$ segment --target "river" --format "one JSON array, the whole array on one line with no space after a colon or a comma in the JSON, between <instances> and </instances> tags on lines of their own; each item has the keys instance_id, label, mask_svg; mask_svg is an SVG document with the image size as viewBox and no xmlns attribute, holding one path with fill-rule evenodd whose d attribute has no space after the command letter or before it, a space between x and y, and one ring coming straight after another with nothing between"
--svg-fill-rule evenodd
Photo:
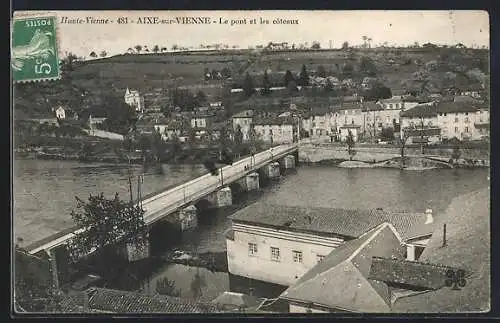
<instances>
[{"instance_id":1,"label":"river","mask_svg":"<svg viewBox=\"0 0 500 323\"><path fill-rule=\"evenodd\" d=\"M386 210L401 210L422 212L430 207L437 218L443 213L453 198L459 195L489 186L489 169L440 169L421 171L401 171L397 169L346 169L315 165L302 165L297 171L281 178L275 183L261 190L260 196L255 203L274 203L293 205L345 208L382 208ZM75 206L75 195L84 198L90 194L101 193L110 196L117 192L123 197L128 197L128 165L92 164L64 161L16 160L14 168L14 231L16 237L21 237L24 245L38 240L72 225L70 213ZM213 273L205 269L178 265L167 265L155 273L142 290L152 291L158 279L166 277L174 281L182 297L192 297L191 283L198 274L204 282L200 299L212 299L225 290L240 290L243 283L225 273ZM196 253L226 251L223 233L230 224L226 214L222 213L203 223L182 242L182 249ZM202 165L163 165L162 172L152 169L145 171L142 189L144 195L172 185L179 184L207 172ZM140 166L132 166L131 172L136 175L141 174L144 169Z\"/></svg>"}]
</instances>

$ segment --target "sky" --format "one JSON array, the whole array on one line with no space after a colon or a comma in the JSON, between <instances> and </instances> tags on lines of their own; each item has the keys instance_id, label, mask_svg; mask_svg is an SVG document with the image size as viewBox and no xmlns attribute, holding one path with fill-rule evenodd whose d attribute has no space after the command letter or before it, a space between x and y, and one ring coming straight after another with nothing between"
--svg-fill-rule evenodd
<instances>
[{"instance_id":1,"label":"sky","mask_svg":"<svg viewBox=\"0 0 500 323\"><path fill-rule=\"evenodd\" d=\"M489 17L487 11L374 11L189 11L56 11L51 13L57 15L58 27L59 50L61 54L71 52L79 56L88 57L91 51L99 52L104 50L110 55L123 53L129 48L139 44L151 48L155 45L170 48L174 44L185 47L219 43L239 46L243 48L260 44L266 45L270 41L300 44L306 42L319 41L322 48L329 48L331 43L333 48L339 48L345 40L352 45L360 45L364 35L372 39L372 45L385 43L405 46L416 42L423 44L428 42L448 45L462 43L467 46L489 46ZM156 24L117 24L117 17L126 17L137 22L139 16L153 16L163 19L185 16L207 16L216 21L227 19L229 24L214 23L206 25ZM65 16L70 19L92 17L100 19L110 18L114 23L106 24L74 24L62 23ZM272 24L276 18L291 20L297 20L298 24ZM231 25L231 20L246 19L246 24ZM269 24L260 24L260 18L269 20ZM250 24L250 19L256 19L257 24ZM20 14L33 14L25 12Z\"/></svg>"}]
</instances>

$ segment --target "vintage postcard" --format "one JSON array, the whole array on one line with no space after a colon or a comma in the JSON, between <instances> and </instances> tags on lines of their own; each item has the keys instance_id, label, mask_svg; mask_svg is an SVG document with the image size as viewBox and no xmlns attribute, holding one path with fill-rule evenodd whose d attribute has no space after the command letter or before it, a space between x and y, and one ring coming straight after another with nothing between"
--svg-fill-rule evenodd
<instances>
[{"instance_id":1,"label":"vintage postcard","mask_svg":"<svg viewBox=\"0 0 500 323\"><path fill-rule=\"evenodd\" d=\"M13 96L13 217L12 302L15 315L34 313L99 314L284 313L484 313L490 311L490 116L489 17L486 11L90 11L14 12L11 24L11 65Z\"/></svg>"}]
</instances>

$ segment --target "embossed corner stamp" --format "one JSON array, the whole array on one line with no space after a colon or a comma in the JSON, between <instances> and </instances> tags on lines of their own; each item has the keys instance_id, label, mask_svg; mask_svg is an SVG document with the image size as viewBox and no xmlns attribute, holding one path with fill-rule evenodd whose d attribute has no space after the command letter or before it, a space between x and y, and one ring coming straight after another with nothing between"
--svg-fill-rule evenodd
<instances>
[{"instance_id":1,"label":"embossed corner stamp","mask_svg":"<svg viewBox=\"0 0 500 323\"><path fill-rule=\"evenodd\" d=\"M25 82L32 82L57 79L60 79L60 71L58 55L58 47L57 30L56 26L57 20L55 16L31 16L29 17L14 17L12 27L11 63L12 75L14 83Z\"/></svg>"}]
</instances>

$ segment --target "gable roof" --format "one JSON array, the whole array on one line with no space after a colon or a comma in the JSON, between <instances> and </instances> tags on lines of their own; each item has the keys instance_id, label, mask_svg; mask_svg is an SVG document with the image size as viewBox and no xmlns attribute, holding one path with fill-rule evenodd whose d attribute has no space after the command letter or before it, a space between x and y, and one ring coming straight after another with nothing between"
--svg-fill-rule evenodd
<instances>
[{"instance_id":1,"label":"gable roof","mask_svg":"<svg viewBox=\"0 0 500 323\"><path fill-rule=\"evenodd\" d=\"M266 299L262 298L245 294L226 291L213 300L212 301L213 303L240 308L255 309L259 307Z\"/></svg>"},{"instance_id":2,"label":"gable roof","mask_svg":"<svg viewBox=\"0 0 500 323\"><path fill-rule=\"evenodd\" d=\"M233 221L276 228L283 230L297 231L302 232L312 232L318 234L330 235L332 234L346 237L355 238L361 236L365 232L382 223L389 222L394 225L398 233L402 236L403 240L422 235L430 235L434 228L433 223L425 224L426 219L426 215L422 213L396 212L386 212L378 210L347 209L312 207L290 206L255 203L237 212L231 216Z\"/></svg>"},{"instance_id":3,"label":"gable roof","mask_svg":"<svg viewBox=\"0 0 500 323\"><path fill-rule=\"evenodd\" d=\"M453 113L470 112L474 112L478 110L478 108L468 102L441 102L436 105L437 112L442 113Z\"/></svg>"},{"instance_id":4,"label":"gable roof","mask_svg":"<svg viewBox=\"0 0 500 323\"><path fill-rule=\"evenodd\" d=\"M432 117L437 116L437 110L435 106L433 105L424 104L420 104L418 105L400 113L401 118L402 117Z\"/></svg>"},{"instance_id":5,"label":"gable roof","mask_svg":"<svg viewBox=\"0 0 500 323\"><path fill-rule=\"evenodd\" d=\"M221 308L215 304L209 303L200 303L186 299L175 297L160 295L149 295L140 293L110 289L100 288L90 288L83 292L88 294L88 306L91 311L96 311L118 313L218 313L223 312ZM72 302L79 306L83 306L84 293L80 293L72 297Z\"/></svg>"},{"instance_id":6,"label":"gable roof","mask_svg":"<svg viewBox=\"0 0 500 323\"><path fill-rule=\"evenodd\" d=\"M457 291L445 287L437 290L419 294L412 294L397 298L393 306L393 313L409 313L413 312L430 313L484 312L489 311L491 304L490 293L491 289L490 274L491 276L490 263L491 259L490 248L490 189L488 187L477 191L457 197L452 202L444 215L438 222L434 232L419 260L425 262L434 263L457 268L461 268L473 274L466 279L466 286ZM443 248L443 226L446 222L446 246Z\"/></svg>"},{"instance_id":7,"label":"gable roof","mask_svg":"<svg viewBox=\"0 0 500 323\"><path fill-rule=\"evenodd\" d=\"M386 283L368 279L372 256L382 256L392 258L403 258L403 251L401 247L401 241L394 227L388 223L383 223L358 238L347 242L335 249L319 263L300 278L297 282L282 293L280 298L298 302L318 304L333 309L339 309L356 312L390 312L391 297L389 288Z\"/></svg>"}]
</instances>

